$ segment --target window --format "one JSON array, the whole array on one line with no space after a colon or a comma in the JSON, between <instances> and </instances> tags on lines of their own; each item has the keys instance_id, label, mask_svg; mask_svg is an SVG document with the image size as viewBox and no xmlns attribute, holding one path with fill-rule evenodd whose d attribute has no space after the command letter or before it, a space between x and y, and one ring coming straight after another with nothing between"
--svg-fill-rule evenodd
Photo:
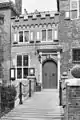
<instances>
[{"instance_id":1,"label":"window","mask_svg":"<svg viewBox=\"0 0 80 120\"><path fill-rule=\"evenodd\" d=\"M33 32L30 32L30 39L33 40Z\"/></svg>"},{"instance_id":2,"label":"window","mask_svg":"<svg viewBox=\"0 0 80 120\"><path fill-rule=\"evenodd\" d=\"M65 18L69 18L70 17L69 14L70 16L69 12L65 12Z\"/></svg>"},{"instance_id":3,"label":"window","mask_svg":"<svg viewBox=\"0 0 80 120\"><path fill-rule=\"evenodd\" d=\"M56 29L54 32L54 39L57 40L58 38L58 33Z\"/></svg>"},{"instance_id":4,"label":"window","mask_svg":"<svg viewBox=\"0 0 80 120\"><path fill-rule=\"evenodd\" d=\"M18 34L14 33L14 42L18 41L17 40L17 35Z\"/></svg>"},{"instance_id":5,"label":"window","mask_svg":"<svg viewBox=\"0 0 80 120\"><path fill-rule=\"evenodd\" d=\"M74 62L80 62L80 49L73 49L72 52L72 57Z\"/></svg>"},{"instance_id":6,"label":"window","mask_svg":"<svg viewBox=\"0 0 80 120\"><path fill-rule=\"evenodd\" d=\"M18 55L17 58L17 79L23 79L27 78L28 74L29 62L29 60L28 55Z\"/></svg>"},{"instance_id":7,"label":"window","mask_svg":"<svg viewBox=\"0 0 80 120\"><path fill-rule=\"evenodd\" d=\"M24 31L24 41L27 42L29 41L29 31Z\"/></svg>"},{"instance_id":8,"label":"window","mask_svg":"<svg viewBox=\"0 0 80 120\"><path fill-rule=\"evenodd\" d=\"M23 42L23 31L20 31L19 34L19 42Z\"/></svg>"},{"instance_id":9,"label":"window","mask_svg":"<svg viewBox=\"0 0 80 120\"><path fill-rule=\"evenodd\" d=\"M23 56L19 55L17 57L17 66L22 66L22 57Z\"/></svg>"},{"instance_id":10,"label":"window","mask_svg":"<svg viewBox=\"0 0 80 120\"><path fill-rule=\"evenodd\" d=\"M79 0L71 0L70 3L70 15L71 19L74 19L79 17Z\"/></svg>"},{"instance_id":11,"label":"window","mask_svg":"<svg viewBox=\"0 0 80 120\"><path fill-rule=\"evenodd\" d=\"M37 40L40 40L40 32L37 32Z\"/></svg>"},{"instance_id":12,"label":"window","mask_svg":"<svg viewBox=\"0 0 80 120\"><path fill-rule=\"evenodd\" d=\"M42 30L42 41L46 41L46 30Z\"/></svg>"},{"instance_id":13,"label":"window","mask_svg":"<svg viewBox=\"0 0 80 120\"><path fill-rule=\"evenodd\" d=\"M24 55L23 58L23 78L27 78L28 74L28 64L29 66L28 61L29 63L28 59L28 55Z\"/></svg>"},{"instance_id":14,"label":"window","mask_svg":"<svg viewBox=\"0 0 80 120\"><path fill-rule=\"evenodd\" d=\"M17 68L17 78L20 79L22 78L22 68Z\"/></svg>"},{"instance_id":15,"label":"window","mask_svg":"<svg viewBox=\"0 0 80 120\"><path fill-rule=\"evenodd\" d=\"M48 29L48 40L52 40L52 29Z\"/></svg>"},{"instance_id":16,"label":"window","mask_svg":"<svg viewBox=\"0 0 80 120\"><path fill-rule=\"evenodd\" d=\"M4 23L4 17L0 15L0 25L3 25Z\"/></svg>"}]
</instances>

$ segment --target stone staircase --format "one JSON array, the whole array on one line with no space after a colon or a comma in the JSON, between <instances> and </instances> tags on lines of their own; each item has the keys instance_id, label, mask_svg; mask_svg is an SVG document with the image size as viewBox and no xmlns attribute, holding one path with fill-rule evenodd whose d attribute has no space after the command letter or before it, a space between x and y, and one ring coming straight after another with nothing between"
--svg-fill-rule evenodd
<instances>
[{"instance_id":1,"label":"stone staircase","mask_svg":"<svg viewBox=\"0 0 80 120\"><path fill-rule=\"evenodd\" d=\"M53 89L49 90L51 89L47 90L43 90L40 92L38 92L34 93L34 95L23 103L23 105L22 105L15 106L17 107L10 112L1 118L1 120L63 120L63 113L62 109L59 105L59 94L58 90Z\"/></svg>"}]
</instances>

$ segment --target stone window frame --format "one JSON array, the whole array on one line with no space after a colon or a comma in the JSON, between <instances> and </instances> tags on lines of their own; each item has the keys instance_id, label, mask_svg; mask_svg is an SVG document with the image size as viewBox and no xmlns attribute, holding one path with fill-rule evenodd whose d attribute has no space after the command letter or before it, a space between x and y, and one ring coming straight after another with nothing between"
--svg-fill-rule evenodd
<instances>
[{"instance_id":1,"label":"stone window frame","mask_svg":"<svg viewBox=\"0 0 80 120\"><path fill-rule=\"evenodd\" d=\"M53 41L53 30L52 28L48 28L47 31L47 41L48 41L50 41L48 42ZM48 36L49 38L48 33L49 29L50 30L52 31L52 39L50 40L51 39L48 40Z\"/></svg>"},{"instance_id":2,"label":"stone window frame","mask_svg":"<svg viewBox=\"0 0 80 120\"><path fill-rule=\"evenodd\" d=\"M41 30L41 41L42 43L47 42L53 42L54 38L55 40L54 36L55 32L54 34L55 30L52 26L51 28L45 28L47 29L43 28ZM42 39L42 30L46 30L46 40L44 42ZM52 40L48 40L48 30L51 29L52 29Z\"/></svg>"},{"instance_id":3,"label":"stone window frame","mask_svg":"<svg viewBox=\"0 0 80 120\"><path fill-rule=\"evenodd\" d=\"M44 27L41 31L41 42L45 42L47 41L47 29L45 28ZM46 37L45 41L42 40L42 31L46 30L44 31L46 31Z\"/></svg>"},{"instance_id":4,"label":"stone window frame","mask_svg":"<svg viewBox=\"0 0 80 120\"><path fill-rule=\"evenodd\" d=\"M25 79L23 76L24 76L23 73L24 75L23 69L26 68L30 68L30 55L29 55L25 53L21 54L16 54L16 67L15 65L16 71L16 80L24 80L28 78L26 77ZM23 56L24 56L27 55L28 57L28 66L23 66ZM22 66L17 66L17 56L20 56L18 55L22 56ZM17 74L17 68L21 68L22 69L22 77L20 79L19 77L18 79Z\"/></svg>"},{"instance_id":5,"label":"stone window frame","mask_svg":"<svg viewBox=\"0 0 80 120\"><path fill-rule=\"evenodd\" d=\"M58 40L58 30L56 28L54 31L54 40Z\"/></svg>"},{"instance_id":6,"label":"stone window frame","mask_svg":"<svg viewBox=\"0 0 80 120\"><path fill-rule=\"evenodd\" d=\"M36 31L36 41L39 41L40 39L40 31Z\"/></svg>"},{"instance_id":7,"label":"stone window frame","mask_svg":"<svg viewBox=\"0 0 80 120\"><path fill-rule=\"evenodd\" d=\"M18 33L18 43L20 44L25 43L29 43L30 40L30 30L26 29L24 30L19 30ZM29 33L29 41L27 42L26 42L24 37L25 37L24 33L26 32L27 30ZM19 39L19 33L22 32L23 32L23 42L20 42ZM17 33L16 32L16 34L17 34Z\"/></svg>"},{"instance_id":8,"label":"stone window frame","mask_svg":"<svg viewBox=\"0 0 80 120\"><path fill-rule=\"evenodd\" d=\"M66 11L65 14L65 19L68 18L70 18L70 11Z\"/></svg>"},{"instance_id":9,"label":"stone window frame","mask_svg":"<svg viewBox=\"0 0 80 120\"><path fill-rule=\"evenodd\" d=\"M18 39L19 43L23 43L24 40L23 39L24 38L23 35L24 37L23 32L24 34L23 30L20 30L18 34L19 34L19 41ZM20 42L20 33L22 32L22 42Z\"/></svg>"},{"instance_id":10,"label":"stone window frame","mask_svg":"<svg viewBox=\"0 0 80 120\"><path fill-rule=\"evenodd\" d=\"M18 33L14 32L14 37L13 35L14 39L13 37L14 41L12 42L17 42L17 34Z\"/></svg>"},{"instance_id":11,"label":"stone window frame","mask_svg":"<svg viewBox=\"0 0 80 120\"><path fill-rule=\"evenodd\" d=\"M80 18L79 17L79 0L70 0L70 19L72 20ZM76 9L77 13L77 17L76 18L72 18L71 15L71 11L75 11ZM72 1L76 1L78 6L77 7L77 8L72 9L72 4L71 6L72 2Z\"/></svg>"},{"instance_id":12,"label":"stone window frame","mask_svg":"<svg viewBox=\"0 0 80 120\"><path fill-rule=\"evenodd\" d=\"M30 41L34 41L34 32L32 31L30 31ZM31 35L31 33L32 33L32 34Z\"/></svg>"},{"instance_id":13,"label":"stone window frame","mask_svg":"<svg viewBox=\"0 0 80 120\"><path fill-rule=\"evenodd\" d=\"M23 37L24 44L25 43L29 43L30 39L30 31L28 30L24 30ZM25 41L25 32L28 32L29 36L27 37L29 38L28 41Z\"/></svg>"},{"instance_id":14,"label":"stone window frame","mask_svg":"<svg viewBox=\"0 0 80 120\"><path fill-rule=\"evenodd\" d=\"M72 63L80 63L80 60L73 60L73 50L80 50L80 48L77 47L73 47L71 50L72 56L71 54L72 58Z\"/></svg>"}]
</instances>

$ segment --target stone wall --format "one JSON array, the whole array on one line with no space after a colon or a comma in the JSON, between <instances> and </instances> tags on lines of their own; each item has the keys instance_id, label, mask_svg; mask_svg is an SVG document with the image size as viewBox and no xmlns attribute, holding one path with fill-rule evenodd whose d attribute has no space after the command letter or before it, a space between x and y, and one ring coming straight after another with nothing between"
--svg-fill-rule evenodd
<instances>
[{"instance_id":1,"label":"stone wall","mask_svg":"<svg viewBox=\"0 0 80 120\"><path fill-rule=\"evenodd\" d=\"M14 10L12 2L5 2L7 3L4 2L2 3L0 3L0 17L3 16L4 18L4 22L2 25L0 22L0 30L1 34L0 45L0 54L1 52L0 57L1 55L0 60L1 58L0 62L1 66L0 64L1 67L0 68L1 74L0 79L3 80L4 85L5 84L10 82L10 75L9 77L10 73L10 69L11 55L11 16L16 15L17 15L16 12L16 10Z\"/></svg>"}]
</instances>

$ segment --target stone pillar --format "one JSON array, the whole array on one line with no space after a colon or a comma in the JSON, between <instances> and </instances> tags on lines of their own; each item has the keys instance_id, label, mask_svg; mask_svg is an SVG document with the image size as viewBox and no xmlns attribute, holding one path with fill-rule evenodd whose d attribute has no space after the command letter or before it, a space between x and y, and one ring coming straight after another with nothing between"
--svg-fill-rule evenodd
<instances>
[{"instance_id":1,"label":"stone pillar","mask_svg":"<svg viewBox=\"0 0 80 120\"><path fill-rule=\"evenodd\" d=\"M62 76L61 77L61 88L62 94L61 98L62 96L62 102L61 100L62 104L63 108L66 104L66 87L65 80L68 79L68 75L67 72L63 72Z\"/></svg>"},{"instance_id":2,"label":"stone pillar","mask_svg":"<svg viewBox=\"0 0 80 120\"><path fill-rule=\"evenodd\" d=\"M68 79L68 75L67 72L63 72L62 76L61 77L61 81L64 82L65 82L66 79Z\"/></svg>"},{"instance_id":3,"label":"stone pillar","mask_svg":"<svg viewBox=\"0 0 80 120\"><path fill-rule=\"evenodd\" d=\"M60 75L60 52L57 52L58 63L57 67L58 65L57 69L58 67L57 71L58 69L57 73L58 71L58 90L59 88Z\"/></svg>"},{"instance_id":4,"label":"stone pillar","mask_svg":"<svg viewBox=\"0 0 80 120\"><path fill-rule=\"evenodd\" d=\"M40 82L42 85L42 52L39 53L39 54L41 58L40 59Z\"/></svg>"}]
</instances>

